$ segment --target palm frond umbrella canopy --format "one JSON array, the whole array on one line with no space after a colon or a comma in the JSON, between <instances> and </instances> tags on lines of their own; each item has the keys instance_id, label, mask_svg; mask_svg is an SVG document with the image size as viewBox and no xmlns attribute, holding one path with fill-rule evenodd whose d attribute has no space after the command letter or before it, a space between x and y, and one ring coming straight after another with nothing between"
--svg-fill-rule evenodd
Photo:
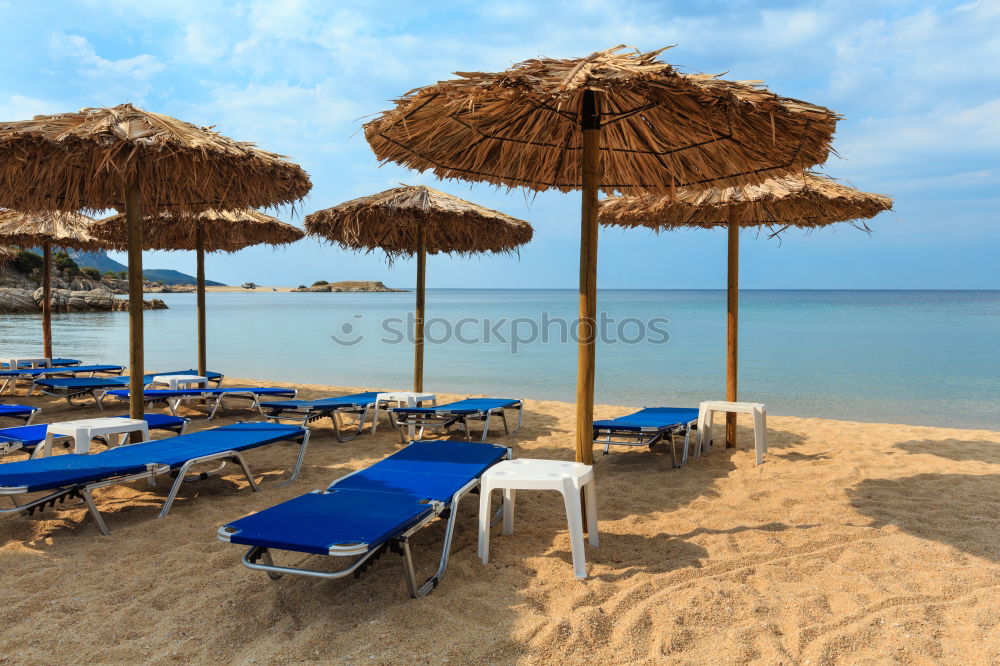
<instances>
[{"instance_id":1,"label":"palm frond umbrella canopy","mask_svg":"<svg viewBox=\"0 0 1000 666\"><path fill-rule=\"evenodd\" d=\"M736 402L738 394L738 331L739 229L749 227L769 227L777 235L789 227L812 229L843 222L860 223L861 229L869 230L863 220L892 209L892 198L861 191L822 175L807 172L796 176L772 179L758 185L696 191L684 189L678 190L673 198L655 195L615 197L602 200L598 217L602 224L627 228L646 227L656 230L726 227L728 232L727 331L727 400ZM726 445L735 446L735 414L727 414Z\"/></svg>"},{"instance_id":2,"label":"palm frond umbrella canopy","mask_svg":"<svg viewBox=\"0 0 1000 666\"><path fill-rule=\"evenodd\" d=\"M42 317L43 357L53 358L51 324L51 275L53 246L83 250L98 250L105 246L91 234L95 220L79 213L53 212L28 213L10 209L0 209L0 242L27 248L41 247L43 251L42 294Z\"/></svg>"},{"instance_id":3,"label":"palm frond umbrella canopy","mask_svg":"<svg viewBox=\"0 0 1000 666\"><path fill-rule=\"evenodd\" d=\"M205 283L204 252L234 252L258 244L281 245L292 243L304 237L304 233L299 228L281 221L270 215L251 209L241 209L228 211L210 210L194 215L177 215L165 212L153 217L144 218L143 250L187 250L196 252L198 367L198 373L204 376L207 370ZM125 215L119 214L98 221L93 228L93 234L119 250L127 247L127 221Z\"/></svg>"},{"instance_id":4,"label":"palm frond umbrella canopy","mask_svg":"<svg viewBox=\"0 0 1000 666\"><path fill-rule=\"evenodd\" d=\"M575 59L532 58L499 73L457 73L459 78L412 90L396 101L395 107L365 124L365 135L377 157L439 176L537 190L582 191L576 453L579 461L591 462L596 301L597 192L669 194L679 188L699 189L755 184L775 176L788 175L826 160L838 116L826 108L775 95L758 83L726 81L710 75L682 73L657 58L664 49L643 53L620 46Z\"/></svg>"},{"instance_id":5,"label":"palm frond umbrella canopy","mask_svg":"<svg viewBox=\"0 0 1000 666\"><path fill-rule=\"evenodd\" d=\"M403 186L359 198L306 215L306 231L348 249L369 251L383 250L391 261L397 257L415 256L417 265L417 283L415 312L414 391L423 391L423 366L426 254L451 253L463 254L484 253L510 253L531 240L534 231L529 223L425 186Z\"/></svg>"},{"instance_id":6,"label":"palm frond umbrella canopy","mask_svg":"<svg viewBox=\"0 0 1000 666\"><path fill-rule=\"evenodd\" d=\"M312 187L305 170L278 155L258 149L254 144L232 140L209 129L124 104L109 108L89 108L76 112L36 117L30 121L0 122L0 205L26 211L97 211L115 207L126 214L128 230L130 343L130 416L142 418L143 357L142 348L142 228L140 208L149 212L196 213L211 209L228 210L294 204Z\"/></svg>"}]
</instances>

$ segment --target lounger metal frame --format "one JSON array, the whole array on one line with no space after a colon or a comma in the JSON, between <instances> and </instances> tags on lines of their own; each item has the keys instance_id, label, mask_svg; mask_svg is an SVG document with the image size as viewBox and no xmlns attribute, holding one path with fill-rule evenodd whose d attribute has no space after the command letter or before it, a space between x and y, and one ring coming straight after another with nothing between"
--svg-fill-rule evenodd
<instances>
[{"instance_id":1,"label":"lounger metal frame","mask_svg":"<svg viewBox=\"0 0 1000 666\"><path fill-rule=\"evenodd\" d=\"M419 428L415 440L423 439L424 429L431 428L446 433L457 423L463 427L467 441L472 439L468 423L469 419L484 421L480 442L485 443L488 436L491 416L497 415L501 418L506 435L517 433L521 428L523 420L523 401L519 400L513 405L470 412L465 411L457 412L438 411L433 413L407 412L408 408L393 408L389 410L393 424L397 427L401 440L404 444L415 438L406 436L409 428ZM517 410L517 426L512 432L509 428L506 413L507 409Z\"/></svg>"},{"instance_id":2,"label":"lounger metal frame","mask_svg":"<svg viewBox=\"0 0 1000 666\"><path fill-rule=\"evenodd\" d=\"M608 455L612 445L639 447L645 446L651 448L662 440L667 440L670 444L672 467L679 468L686 464L688 459L691 432L697 423L697 418L684 424L679 424L665 428L655 427L645 427L638 429L618 429L610 427L594 426L593 444L602 445L604 455ZM675 435L684 434L682 455L679 463L677 457Z\"/></svg>"},{"instance_id":3,"label":"lounger metal frame","mask_svg":"<svg viewBox=\"0 0 1000 666\"><path fill-rule=\"evenodd\" d=\"M275 408L267 408L272 411L265 412L265 408L258 405L258 409L265 418L276 423L289 422L305 426L310 423L328 416L332 421L336 438L341 443L352 440L362 433L367 422L369 410L374 410L375 401L366 404L346 405L331 408L299 409L282 410ZM354 432L346 434L340 421L340 416L353 413L357 419L357 425ZM372 433L375 431L375 423L373 419ZM291 412L285 416L284 412Z\"/></svg>"},{"instance_id":4,"label":"lounger metal frame","mask_svg":"<svg viewBox=\"0 0 1000 666\"><path fill-rule=\"evenodd\" d=\"M448 564L457 518L459 502L467 494L480 486L479 477L471 480L456 492L448 503L435 500L428 501L432 512L397 536L390 538L373 548L368 544L332 545L327 554L334 557L357 557L346 567L335 572L275 565L268 547L252 546L241 559L242 563L250 569L265 571L271 580L278 580L285 574L301 575L329 579L338 579L354 574L359 575L387 550L401 555L403 559L403 568L409 594L413 598L423 597L433 590L444 576ZM412 536L447 512L447 523L437 571L422 583L418 581L409 542ZM235 532L224 526L218 529L218 539L228 543ZM335 489L336 485L356 472L337 480L324 491L315 490L311 492L325 494ZM506 460L512 459L512 449L507 447Z\"/></svg>"},{"instance_id":5,"label":"lounger metal frame","mask_svg":"<svg viewBox=\"0 0 1000 666\"><path fill-rule=\"evenodd\" d=\"M257 409L261 415L265 415L263 409L260 405L262 395L251 390L228 390L224 393L216 392L195 392L188 395L176 396L160 396L153 394L143 393L144 404L156 404L161 403L166 405L171 415L177 416L176 410L182 402L195 401L205 401L210 408L206 420L212 420L220 408L224 412L228 410L225 404L225 398L232 398L245 399L250 401L249 409ZM288 389L293 395L297 395L297 389ZM124 401L129 398L119 397Z\"/></svg>"},{"instance_id":6,"label":"lounger metal frame","mask_svg":"<svg viewBox=\"0 0 1000 666\"><path fill-rule=\"evenodd\" d=\"M92 497L92 490L147 479L154 487L158 476L173 473L173 468L167 465L149 464L144 472L127 475L61 488L23 504L18 504L16 496L28 493L28 487L0 487L0 496L10 496L15 507L0 509L0 515L16 513L32 515L36 508L43 511L46 506L52 507L71 498L80 498L85 502L101 533L107 537L110 532ZM260 492L260 487L254 479L241 451L230 450L190 459L177 468L176 476L157 518L163 518L168 514L183 482L202 480L219 472L228 461L239 465L253 491ZM300 441L299 451L292 473L288 479L275 487L282 488L294 482L300 474L309 440L309 432L307 429L301 437L281 441ZM187 473L194 464L222 460L221 465L209 472L200 473L189 477Z\"/></svg>"}]
</instances>

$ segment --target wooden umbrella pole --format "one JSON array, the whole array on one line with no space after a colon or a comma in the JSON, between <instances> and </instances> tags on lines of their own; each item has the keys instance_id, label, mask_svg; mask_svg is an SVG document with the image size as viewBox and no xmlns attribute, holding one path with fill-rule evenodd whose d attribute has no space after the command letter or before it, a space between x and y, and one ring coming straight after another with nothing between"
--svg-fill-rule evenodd
<instances>
[{"instance_id":1,"label":"wooden umbrella pole","mask_svg":"<svg viewBox=\"0 0 1000 666\"><path fill-rule=\"evenodd\" d=\"M593 461L593 435L592 431L595 381L596 305L597 256L598 236L598 194L601 178L601 166L600 145L601 137L599 104L596 93L586 89L583 94L581 125L582 135L582 152L581 156L582 188L580 264L578 342L578 370L576 400L576 461L591 465Z\"/></svg>"},{"instance_id":2,"label":"wooden umbrella pole","mask_svg":"<svg viewBox=\"0 0 1000 666\"><path fill-rule=\"evenodd\" d=\"M738 375L738 311L739 289L739 222L731 212L727 224L728 246L727 314L727 373L726 396L727 401L737 401L738 397L737 385ZM736 447L736 413L726 413L726 448Z\"/></svg>"},{"instance_id":3,"label":"wooden umbrella pole","mask_svg":"<svg viewBox=\"0 0 1000 666\"><path fill-rule=\"evenodd\" d=\"M42 316L43 342L43 356L50 359L53 357L52 344L51 317L51 282L52 260L51 243L47 241L43 243L43 259L42 302L41 306Z\"/></svg>"},{"instance_id":4,"label":"wooden umbrella pole","mask_svg":"<svg viewBox=\"0 0 1000 666\"><path fill-rule=\"evenodd\" d=\"M127 242L129 289L129 314L130 336L129 359L130 375L129 380L130 402L129 416L134 419L142 419L144 415L143 404L144 370L143 338L143 288L142 265L142 224L140 215L138 182L135 176L126 177L124 185L125 211L127 227ZM133 442L139 441L141 433L136 432L130 437Z\"/></svg>"},{"instance_id":5,"label":"wooden umbrella pole","mask_svg":"<svg viewBox=\"0 0 1000 666\"><path fill-rule=\"evenodd\" d=\"M425 291L426 252L424 223L422 219L418 222L417 239L417 252L416 256L417 266L417 278L414 341L414 392L423 392L424 348Z\"/></svg>"},{"instance_id":6,"label":"wooden umbrella pole","mask_svg":"<svg viewBox=\"0 0 1000 666\"><path fill-rule=\"evenodd\" d=\"M197 287L196 291L197 303L197 335L198 343L197 358L198 372L199 376L206 376L207 368L206 311L204 249L204 233L201 223L198 223L196 234L196 261L197 265L196 274Z\"/></svg>"}]
</instances>

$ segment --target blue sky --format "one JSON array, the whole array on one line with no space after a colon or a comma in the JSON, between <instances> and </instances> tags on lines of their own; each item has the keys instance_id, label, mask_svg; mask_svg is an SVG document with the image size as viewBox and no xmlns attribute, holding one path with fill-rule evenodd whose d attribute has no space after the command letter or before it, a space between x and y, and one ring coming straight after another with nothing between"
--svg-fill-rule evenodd
<instances>
[{"instance_id":1,"label":"blue sky","mask_svg":"<svg viewBox=\"0 0 1000 666\"><path fill-rule=\"evenodd\" d=\"M577 277L579 194L508 192L483 185L444 182L391 165L379 168L359 129L365 116L387 108L392 97L463 70L496 70L533 56L578 57L622 42L646 50L674 44L663 58L686 69L764 81L773 91L831 107L844 115L826 172L859 188L896 197L896 212L873 219L871 236L846 226L810 233L788 232L780 242L744 233L741 285L747 288L1000 288L996 255L1000 249L1000 2L989 0L968 3L836 0L805 2L578 0L567 2L358 2L162 0L80 0L73 2L1 1L0 53L7 65L0 77L0 120L130 101L289 156L309 171L315 187L301 209L308 212L403 183L425 183L533 222L536 239L516 257L463 258L431 257L428 266L429 287L575 287ZM723 232L689 231L657 235L645 231L604 230L601 235L599 284L603 287L720 288L725 284L725 240ZM390 271L381 255L357 255L307 240L282 250L258 248L207 259L208 277L230 283L297 284L322 279L377 279L396 286L413 285L413 262L398 261ZM148 253L145 266L194 271L191 253ZM302 218L282 210L283 218L301 226Z\"/></svg>"}]
</instances>

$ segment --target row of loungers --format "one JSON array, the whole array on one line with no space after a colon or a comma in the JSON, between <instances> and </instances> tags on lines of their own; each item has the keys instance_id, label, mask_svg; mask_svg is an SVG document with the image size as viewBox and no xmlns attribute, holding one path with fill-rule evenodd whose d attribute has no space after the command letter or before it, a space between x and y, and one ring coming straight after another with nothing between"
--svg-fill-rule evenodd
<instances>
[{"instance_id":1,"label":"row of loungers","mask_svg":"<svg viewBox=\"0 0 1000 666\"><path fill-rule=\"evenodd\" d=\"M458 425L470 439L469 420L482 420L484 432L479 443L447 441L413 441L380 462L334 481L326 489L313 491L230 523L217 530L220 540L249 547L241 561L249 568L264 571L274 580L287 573L333 579L361 573L387 550L403 556L403 570L410 596L419 597L433 590L445 573L454 533L459 500L478 488L481 476L491 466L512 456L509 448L486 443L491 418L500 418L508 431L506 410L517 410L517 430L522 423L523 403L519 400L472 398L434 407L389 409L394 426L419 430L418 440L428 428L447 431ZM30 513L74 497L82 499L103 534L109 531L90 494L97 488L170 474L176 476L159 515L166 516L192 465L212 461L230 461L239 464L253 490L259 490L241 453L282 440L300 443L298 458L286 486L299 476L310 436L306 424L330 416L339 441L346 441L339 420L351 415L359 422L350 438L362 432L370 413L373 432L377 426L377 391L317 400L261 401L257 394L251 400L272 423L239 423L174 438L124 446L89 455L70 454L0 465L0 494L16 498L37 493L44 494L0 513ZM697 409L648 408L620 418L594 422L594 441L608 451L611 445L650 446L669 440L675 467L686 463L691 433L697 421ZM435 573L423 582L418 580L409 543L411 536L438 518L447 518L440 559ZM275 551L351 559L338 570L275 563ZM193 396L212 396L210 390L153 392L150 402ZM683 452L678 459L674 438L683 435ZM109 393L127 400L127 391L111 389ZM33 434L36 444L46 433L39 430Z\"/></svg>"},{"instance_id":2,"label":"row of loungers","mask_svg":"<svg viewBox=\"0 0 1000 666\"><path fill-rule=\"evenodd\" d=\"M299 452L291 475L284 485L295 480L300 473L309 440L309 431L301 427L261 422L251 423L237 423L199 432L163 439L116 447L92 454L66 454L0 464L0 495L11 497L15 507L0 509L0 514L30 514L73 498L83 499L102 534L110 534L107 526L92 497L94 489L146 479L155 482L156 478L167 474L176 476L159 515L166 516L192 465L211 461L234 462L240 466L254 492L260 490L242 454L246 451L281 441L299 442ZM22 501L24 495L42 495Z\"/></svg>"}]
</instances>

